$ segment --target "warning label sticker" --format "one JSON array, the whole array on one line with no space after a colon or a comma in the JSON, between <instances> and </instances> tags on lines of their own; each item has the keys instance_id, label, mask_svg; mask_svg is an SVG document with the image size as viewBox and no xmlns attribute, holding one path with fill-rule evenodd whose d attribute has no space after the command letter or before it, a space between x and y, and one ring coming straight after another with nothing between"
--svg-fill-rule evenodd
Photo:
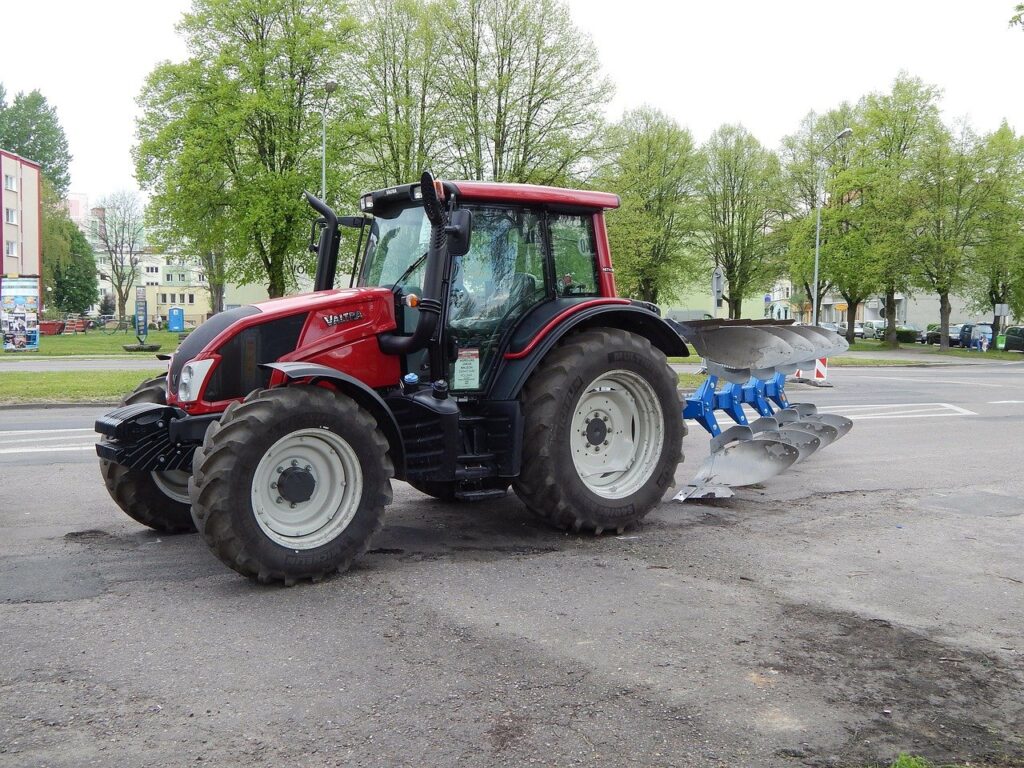
<instances>
[{"instance_id":1,"label":"warning label sticker","mask_svg":"<svg viewBox=\"0 0 1024 768\"><path fill-rule=\"evenodd\" d=\"M475 348L459 349L457 361L455 361L452 388L458 390L477 389L479 385L479 349Z\"/></svg>"}]
</instances>

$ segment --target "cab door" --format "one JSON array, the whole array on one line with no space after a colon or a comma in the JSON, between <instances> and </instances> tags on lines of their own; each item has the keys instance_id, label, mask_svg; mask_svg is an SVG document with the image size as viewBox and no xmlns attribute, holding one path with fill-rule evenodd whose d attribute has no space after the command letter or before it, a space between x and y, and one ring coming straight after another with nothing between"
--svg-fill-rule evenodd
<instances>
[{"instance_id":1,"label":"cab door","mask_svg":"<svg viewBox=\"0 0 1024 768\"><path fill-rule=\"evenodd\" d=\"M501 340L529 310L539 303L553 297L553 288L548 266L544 211L516 206L470 206L473 213L473 230L469 250L465 255L453 257L449 294L444 329L450 356L448 379L454 393L474 393L484 387L496 366Z\"/></svg>"}]
</instances>

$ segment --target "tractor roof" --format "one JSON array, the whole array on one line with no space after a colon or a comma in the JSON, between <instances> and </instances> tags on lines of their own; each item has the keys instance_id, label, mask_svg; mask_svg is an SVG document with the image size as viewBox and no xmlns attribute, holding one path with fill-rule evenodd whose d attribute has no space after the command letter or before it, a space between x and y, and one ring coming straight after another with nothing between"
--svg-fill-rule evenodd
<instances>
[{"instance_id":1,"label":"tractor roof","mask_svg":"<svg viewBox=\"0 0 1024 768\"><path fill-rule=\"evenodd\" d=\"M461 199L474 202L509 203L562 206L595 210L619 208L620 198L612 193L587 190L578 190L527 184L473 181L447 181L443 184L450 189L454 187ZM386 209L397 204L402 205L421 199L418 182L374 191L361 196L360 206L363 211L370 212L382 206Z\"/></svg>"},{"instance_id":2,"label":"tractor roof","mask_svg":"<svg viewBox=\"0 0 1024 768\"><path fill-rule=\"evenodd\" d=\"M613 193L585 190L578 190L527 184L472 181L452 181L463 199L468 201L558 205L599 209L610 209L619 208L620 198Z\"/></svg>"}]
</instances>

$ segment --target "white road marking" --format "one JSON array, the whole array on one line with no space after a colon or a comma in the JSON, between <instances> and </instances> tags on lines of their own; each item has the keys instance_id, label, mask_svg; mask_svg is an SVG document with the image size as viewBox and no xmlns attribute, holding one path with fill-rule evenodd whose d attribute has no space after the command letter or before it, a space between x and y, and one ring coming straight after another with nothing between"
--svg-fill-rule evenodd
<instances>
[{"instance_id":1,"label":"white road marking","mask_svg":"<svg viewBox=\"0 0 1024 768\"><path fill-rule=\"evenodd\" d=\"M989 404L1024 404L1024 400L1001 400L999 401L989 401Z\"/></svg>"},{"instance_id":2,"label":"white road marking","mask_svg":"<svg viewBox=\"0 0 1024 768\"><path fill-rule=\"evenodd\" d=\"M81 451L88 450L95 450L95 445L91 444L84 446L64 446L30 447L3 449L0 449L0 455L9 454L42 453L53 452Z\"/></svg>"},{"instance_id":3,"label":"white road marking","mask_svg":"<svg viewBox=\"0 0 1024 768\"><path fill-rule=\"evenodd\" d=\"M900 404L852 405L844 406L840 405L830 406L820 412L840 411L848 418L852 420L911 418L920 418L942 416L973 416L977 413L953 404L943 403L904 403Z\"/></svg>"},{"instance_id":4,"label":"white road marking","mask_svg":"<svg viewBox=\"0 0 1024 768\"><path fill-rule=\"evenodd\" d=\"M52 429L28 430L0 431L0 440L3 440L6 436L29 435L60 433L95 432L94 428L71 428L69 429Z\"/></svg>"},{"instance_id":5,"label":"white road marking","mask_svg":"<svg viewBox=\"0 0 1024 768\"><path fill-rule=\"evenodd\" d=\"M40 443L58 441L73 441L90 440L95 439L90 435L56 435L44 437L24 437L7 439L3 437L3 433L0 433L0 443L4 444L35 443Z\"/></svg>"},{"instance_id":6,"label":"white road marking","mask_svg":"<svg viewBox=\"0 0 1024 768\"><path fill-rule=\"evenodd\" d=\"M952 404L935 402L931 403L890 403L868 404L846 405L829 405L828 409L832 410L865 409L906 408L917 408L926 407L947 409L959 412L964 415L977 415L976 413Z\"/></svg>"},{"instance_id":7,"label":"white road marking","mask_svg":"<svg viewBox=\"0 0 1024 768\"><path fill-rule=\"evenodd\" d=\"M900 376L858 375L859 378L884 380L889 381L914 382L923 383L938 383L958 385L977 386L995 388L1016 388L1012 385L995 384L964 379L956 380L930 379L911 378Z\"/></svg>"},{"instance_id":8,"label":"white road marking","mask_svg":"<svg viewBox=\"0 0 1024 768\"><path fill-rule=\"evenodd\" d=\"M69 428L65 429L48 429L0 431L0 455L13 455L91 451L95 451L95 441L98 436L91 428Z\"/></svg>"}]
</instances>

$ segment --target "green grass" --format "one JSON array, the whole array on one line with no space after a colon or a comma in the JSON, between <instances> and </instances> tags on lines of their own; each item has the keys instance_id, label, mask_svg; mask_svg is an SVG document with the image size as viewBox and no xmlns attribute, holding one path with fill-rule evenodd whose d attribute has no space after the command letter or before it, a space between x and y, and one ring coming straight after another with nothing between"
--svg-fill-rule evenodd
<instances>
[{"instance_id":1,"label":"green grass","mask_svg":"<svg viewBox=\"0 0 1024 768\"><path fill-rule=\"evenodd\" d=\"M17 404L67 402L115 402L131 391L143 380L162 374L161 370L155 368L149 371L136 370L122 371L0 372L0 405Z\"/></svg>"},{"instance_id":2,"label":"green grass","mask_svg":"<svg viewBox=\"0 0 1024 768\"><path fill-rule=\"evenodd\" d=\"M863 358L855 357L840 356L828 358L828 367L879 367L902 366L926 366L931 363L910 361L904 359L884 358Z\"/></svg>"},{"instance_id":3,"label":"green grass","mask_svg":"<svg viewBox=\"0 0 1024 768\"><path fill-rule=\"evenodd\" d=\"M38 353L9 353L0 355L0 362L15 359L22 359L29 355L37 354L43 356L100 355L145 356L154 353L127 353L122 349L122 345L136 343L137 339L133 333L119 333L108 335L96 330L83 334L51 336L42 336L40 340L40 348ZM160 353L171 353L177 348L179 341L177 332L161 331L150 331L147 337L147 344L161 344Z\"/></svg>"},{"instance_id":4,"label":"green grass","mask_svg":"<svg viewBox=\"0 0 1024 768\"><path fill-rule=\"evenodd\" d=\"M975 350L956 348L950 348L944 351L937 345L924 345L917 343L905 343L898 346L899 351L913 352L940 356L961 357L969 359L986 361L993 360L1024 361L1024 354L1017 351L1000 351L993 348L984 353ZM859 352L880 352L893 351L880 340L860 340L851 345L850 351Z\"/></svg>"},{"instance_id":5,"label":"green grass","mask_svg":"<svg viewBox=\"0 0 1024 768\"><path fill-rule=\"evenodd\" d=\"M678 375L679 385L685 389L696 389L706 380L706 376L702 374L679 373Z\"/></svg>"}]
</instances>

